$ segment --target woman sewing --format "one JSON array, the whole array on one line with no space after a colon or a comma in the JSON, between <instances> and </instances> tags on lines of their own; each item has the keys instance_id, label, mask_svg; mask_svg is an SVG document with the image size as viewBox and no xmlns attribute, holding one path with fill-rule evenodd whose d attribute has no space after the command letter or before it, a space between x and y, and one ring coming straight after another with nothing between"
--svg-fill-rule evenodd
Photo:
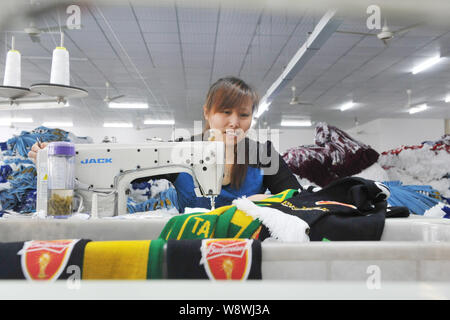
<instances>
[{"instance_id":1,"label":"woman sewing","mask_svg":"<svg viewBox=\"0 0 450 320\"><path fill-rule=\"evenodd\" d=\"M202 139L209 140L223 141L225 145L225 167L221 193L215 200L215 207L230 205L234 199L245 196L251 200L261 200L268 196L264 193L268 189L273 195L288 189L297 189L301 186L280 155L272 146L270 141L263 144L249 139L246 135L251 126L253 113L259 102L259 98L254 90L243 81L234 77L221 78L210 87L203 108L203 113L206 124ZM210 208L210 199L203 197L196 197L194 190L194 183L192 177L186 173L179 173L173 182L178 194L179 211L184 212L185 207L198 208ZM262 154L266 156L264 161L258 156ZM245 155L237 154L245 149ZM196 140L193 136L190 140ZM241 149L240 144L244 144Z\"/></svg>"},{"instance_id":2,"label":"woman sewing","mask_svg":"<svg viewBox=\"0 0 450 320\"><path fill-rule=\"evenodd\" d=\"M272 146L270 141L260 143L247 138L246 135L251 126L253 113L259 102L259 98L254 90L243 81L234 77L228 77L217 80L209 89L203 109L203 114L206 125L202 137L191 137L191 140L210 140L223 141L225 145L225 160L224 175L221 193L215 198L215 206L219 207L231 204L234 199L245 196L251 200L261 200L267 197L265 193L267 188L272 195L288 189L302 188L280 155ZM206 197L197 197L194 190L194 182L192 176L186 173L181 173L167 176L176 188L180 213L184 212L186 207L211 209L210 199ZM34 162L38 150L48 145L35 143L28 155ZM245 154L239 154L243 149ZM264 155L263 160L259 155Z\"/></svg>"}]
</instances>

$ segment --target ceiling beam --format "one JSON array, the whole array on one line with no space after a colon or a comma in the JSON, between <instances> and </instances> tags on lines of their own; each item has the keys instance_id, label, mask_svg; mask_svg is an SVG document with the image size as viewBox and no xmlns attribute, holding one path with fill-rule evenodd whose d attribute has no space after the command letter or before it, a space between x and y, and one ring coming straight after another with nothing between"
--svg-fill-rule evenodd
<instances>
[{"instance_id":1,"label":"ceiling beam","mask_svg":"<svg viewBox=\"0 0 450 320\"><path fill-rule=\"evenodd\" d=\"M278 95L289 82L293 80L298 73L318 51L337 29L339 27L343 20L336 17L336 10L330 10L325 13L317 24L313 31L304 43L295 54L281 74L270 87L262 98L255 117L259 118L269 107L274 98Z\"/></svg>"}]
</instances>

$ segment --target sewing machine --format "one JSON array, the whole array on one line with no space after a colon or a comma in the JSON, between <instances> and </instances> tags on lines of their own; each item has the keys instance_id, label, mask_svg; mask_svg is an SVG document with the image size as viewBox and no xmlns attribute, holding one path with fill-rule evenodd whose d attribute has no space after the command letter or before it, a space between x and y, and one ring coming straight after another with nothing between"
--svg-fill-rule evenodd
<instances>
[{"instance_id":1,"label":"sewing machine","mask_svg":"<svg viewBox=\"0 0 450 320\"><path fill-rule=\"evenodd\" d=\"M81 199L84 204L85 212L96 211L97 201L92 200L98 196L113 196L107 201L111 204L112 216L127 214L127 196L129 192L130 183L136 179L174 173L186 172L193 177L196 195L209 197L214 209L214 199L221 191L224 169L225 152L223 142L209 141L211 142L194 141L196 142L154 142L139 144L75 144L75 177L76 181L75 194L81 195ZM47 211L47 148L38 151L36 164L37 172L37 211ZM91 206L85 206L91 202Z\"/></svg>"}]
</instances>

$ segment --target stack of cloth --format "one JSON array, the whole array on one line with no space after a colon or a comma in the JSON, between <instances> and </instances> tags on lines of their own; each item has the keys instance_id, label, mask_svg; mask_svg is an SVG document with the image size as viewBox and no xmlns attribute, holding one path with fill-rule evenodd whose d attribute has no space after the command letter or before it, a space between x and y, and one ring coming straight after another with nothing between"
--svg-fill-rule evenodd
<instances>
[{"instance_id":1,"label":"stack of cloth","mask_svg":"<svg viewBox=\"0 0 450 320\"><path fill-rule=\"evenodd\" d=\"M443 196L450 199L450 181L449 177L450 169L450 135L446 135L435 141L426 141L414 146L402 146L396 149L390 150L382 153L378 162L386 171L390 179L394 181L398 180L407 185L429 185Z\"/></svg>"},{"instance_id":2,"label":"stack of cloth","mask_svg":"<svg viewBox=\"0 0 450 320\"><path fill-rule=\"evenodd\" d=\"M172 214L178 214L178 200L176 190L172 183L165 179L151 179L145 182L132 182L130 186L130 194L127 200L127 207L128 213L132 213L162 210Z\"/></svg>"},{"instance_id":3,"label":"stack of cloth","mask_svg":"<svg viewBox=\"0 0 450 320\"><path fill-rule=\"evenodd\" d=\"M272 239L284 242L335 241L361 241L365 240L374 241L380 240L384 226L385 218L398 217L404 217L409 215L407 208L402 207L388 208L387 199L390 195L389 188L378 182L356 177L347 177L336 180L323 188L309 188L298 190L289 189L261 201L253 202L245 198L234 200L232 205L221 207L209 212L190 213L177 216L170 219L161 233L160 238L168 240L215 238L230 238L241 237L261 240Z\"/></svg>"},{"instance_id":4,"label":"stack of cloth","mask_svg":"<svg viewBox=\"0 0 450 320\"><path fill-rule=\"evenodd\" d=\"M385 181L384 184L389 187L391 194L388 200L388 204L392 206L402 206L407 207L412 214L422 215L424 216L442 218L450 218L450 204L449 199L442 196L439 192L428 185L403 185L401 181Z\"/></svg>"},{"instance_id":5,"label":"stack of cloth","mask_svg":"<svg viewBox=\"0 0 450 320\"><path fill-rule=\"evenodd\" d=\"M315 130L315 134L314 145L301 146L289 149L283 154L283 158L293 173L300 177L318 186L323 187L340 178L354 175L373 165L377 162L379 155L374 149L354 139L343 131L333 126L323 123L317 123Z\"/></svg>"},{"instance_id":6,"label":"stack of cloth","mask_svg":"<svg viewBox=\"0 0 450 320\"><path fill-rule=\"evenodd\" d=\"M385 183L388 184L392 191L390 202L394 205L402 205L408 207L412 214L422 215L431 217L450 218L450 147L450 135L446 134L436 141L425 141L418 145L406 146L402 146L398 148L386 151L381 154L378 162L389 176Z\"/></svg>"},{"instance_id":7,"label":"stack of cloth","mask_svg":"<svg viewBox=\"0 0 450 320\"><path fill-rule=\"evenodd\" d=\"M28 153L33 145L39 140L42 142L57 141L70 141L68 132L58 129L52 129L40 126L30 132L22 131L20 135L13 137L6 142L1 144L2 148L0 159L0 214L6 210L9 210L20 213L27 213L34 212L36 207L36 169L34 164L28 157Z\"/></svg>"}]
</instances>

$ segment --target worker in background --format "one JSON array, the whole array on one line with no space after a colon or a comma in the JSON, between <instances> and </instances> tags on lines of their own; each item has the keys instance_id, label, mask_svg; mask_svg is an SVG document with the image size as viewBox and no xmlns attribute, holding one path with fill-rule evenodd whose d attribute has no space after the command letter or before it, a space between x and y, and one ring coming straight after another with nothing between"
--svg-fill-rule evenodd
<instances>
[{"instance_id":1,"label":"worker in background","mask_svg":"<svg viewBox=\"0 0 450 320\"><path fill-rule=\"evenodd\" d=\"M202 137L191 137L191 140L208 140L223 141L225 145L225 167L221 193L215 200L216 207L230 205L234 199L245 196L254 201L263 199L269 196L266 191L275 194L288 189L300 189L300 184L278 152L274 149L270 141L262 144L245 136L251 127L253 114L259 102L258 96L254 90L242 80L234 77L228 77L217 80L209 89L203 109L203 114L206 125ZM193 179L188 173L180 173L172 180L177 191L180 212L184 212L184 208L210 208L210 199L203 197L197 197L194 191L194 184ZM270 162L264 161L258 156L262 154L268 156ZM237 154L244 149L245 155ZM243 149L237 144L244 144ZM237 161L242 158L245 161Z\"/></svg>"}]
</instances>

